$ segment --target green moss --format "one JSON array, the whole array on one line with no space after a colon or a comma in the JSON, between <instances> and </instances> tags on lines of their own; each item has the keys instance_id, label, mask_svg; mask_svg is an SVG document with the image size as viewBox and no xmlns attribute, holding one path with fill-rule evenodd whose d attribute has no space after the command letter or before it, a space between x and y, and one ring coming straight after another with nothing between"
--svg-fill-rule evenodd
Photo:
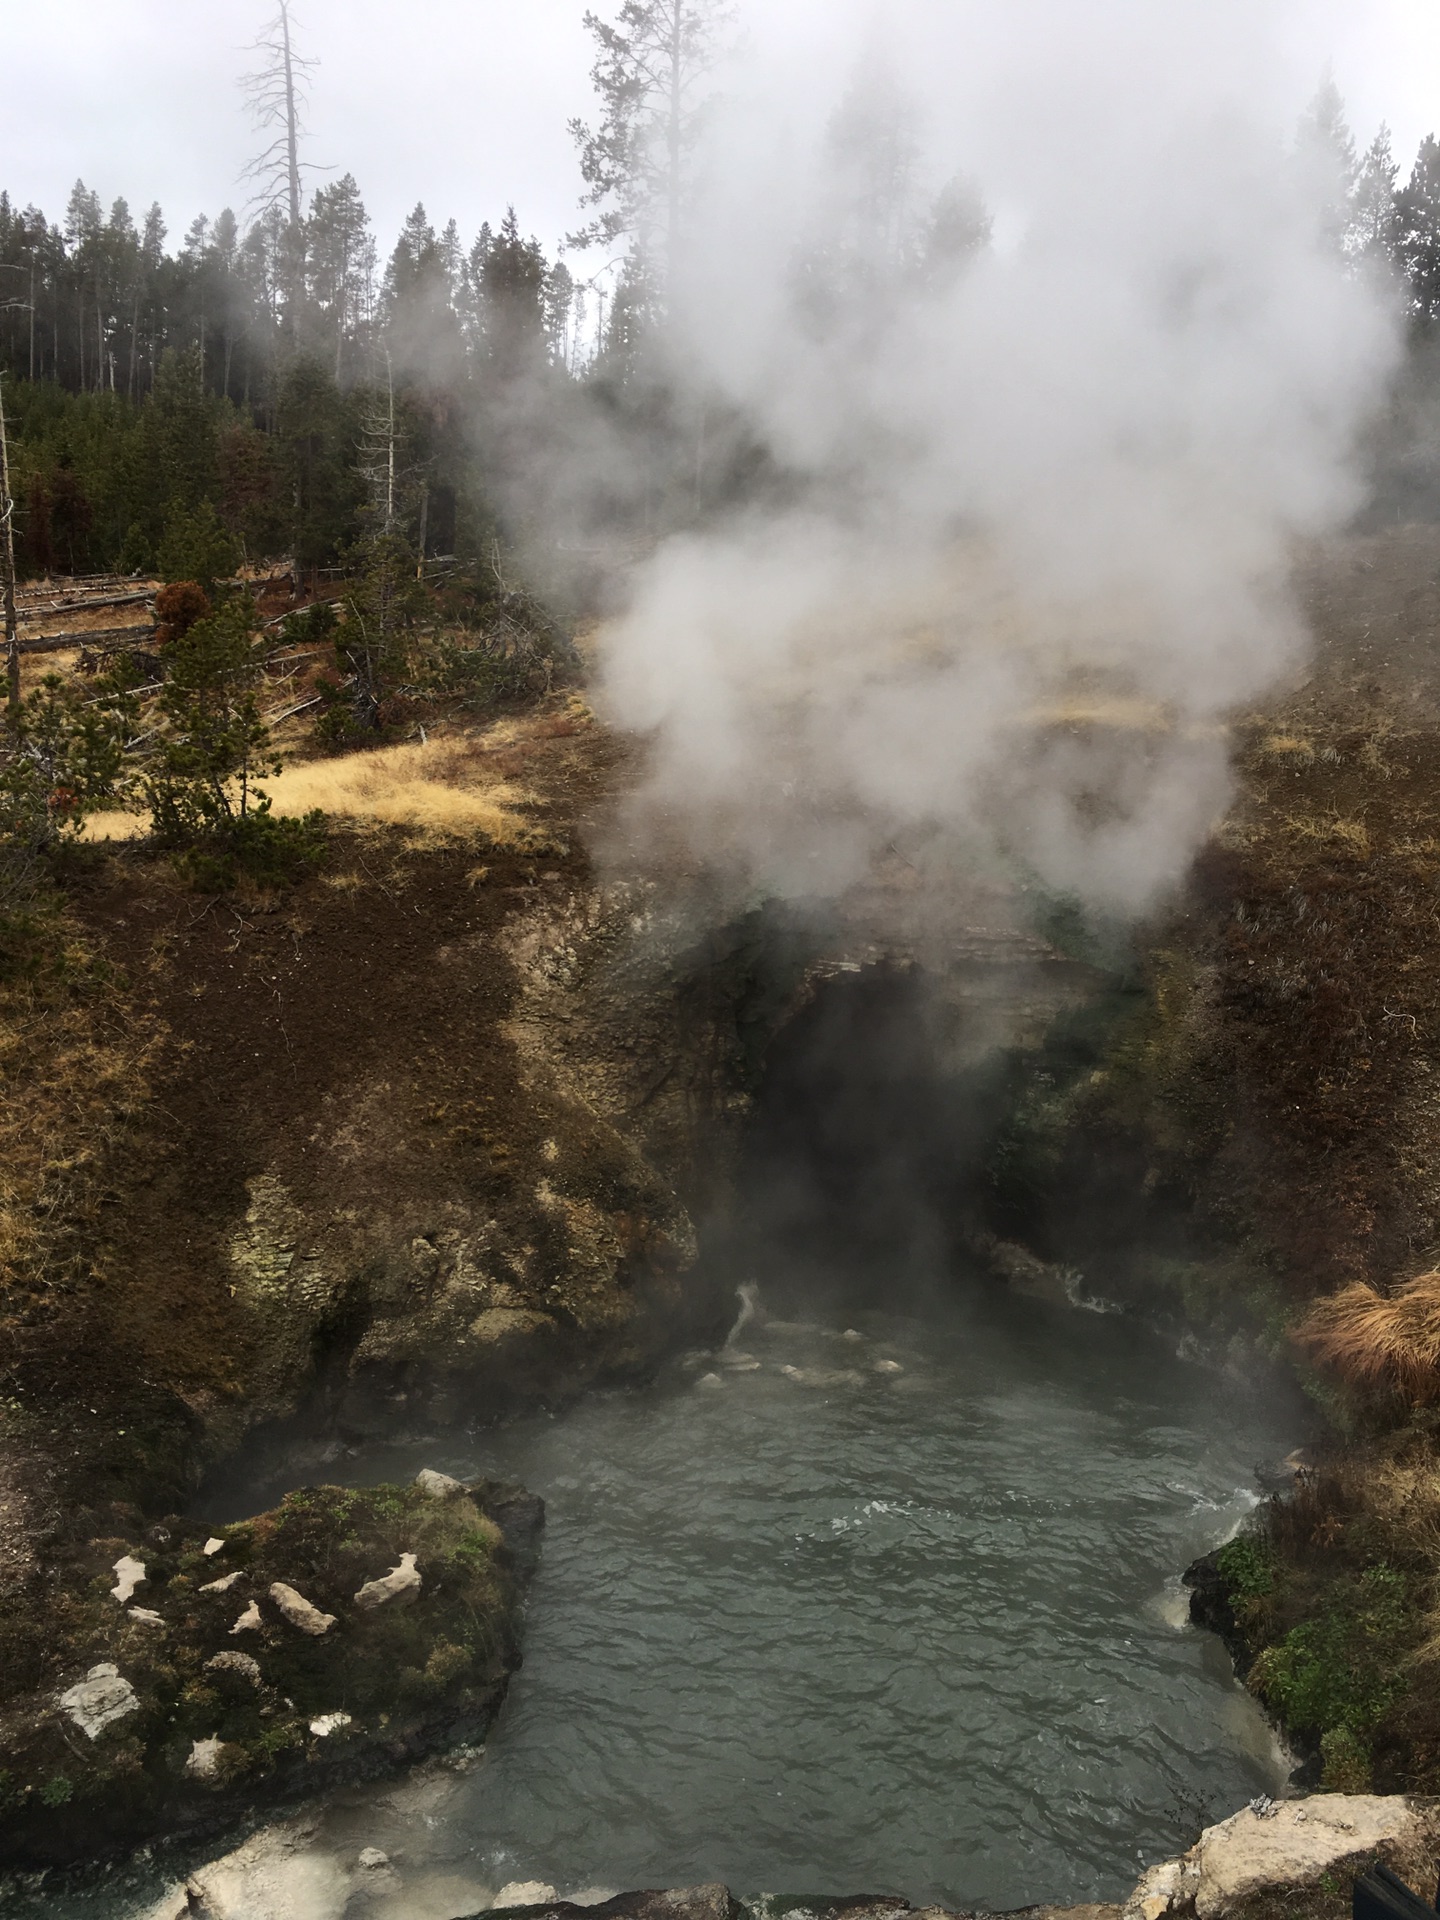
<instances>
[{"instance_id":1,"label":"green moss","mask_svg":"<svg viewBox=\"0 0 1440 1920\"><path fill-rule=\"evenodd\" d=\"M1332 1742L1336 1768L1354 1764L1363 1744L1404 1690L1402 1668L1414 1619L1405 1575L1383 1564L1331 1585L1319 1613L1291 1628L1283 1639L1261 1652L1250 1675L1251 1686L1295 1729L1322 1737L1344 1730L1348 1740Z\"/></svg>"},{"instance_id":2,"label":"green moss","mask_svg":"<svg viewBox=\"0 0 1440 1920\"><path fill-rule=\"evenodd\" d=\"M1232 1600L1249 1600L1269 1596L1275 1585L1275 1565L1269 1545L1258 1534L1240 1533L1217 1553L1216 1564L1229 1589Z\"/></svg>"}]
</instances>

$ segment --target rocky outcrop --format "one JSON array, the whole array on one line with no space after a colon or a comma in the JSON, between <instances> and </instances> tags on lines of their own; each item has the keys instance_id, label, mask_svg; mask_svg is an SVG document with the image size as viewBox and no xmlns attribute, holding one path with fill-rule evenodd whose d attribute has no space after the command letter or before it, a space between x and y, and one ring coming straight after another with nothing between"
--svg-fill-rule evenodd
<instances>
[{"instance_id":1,"label":"rocky outcrop","mask_svg":"<svg viewBox=\"0 0 1440 1920\"><path fill-rule=\"evenodd\" d=\"M1379 1862L1427 1897L1434 1891L1440 1847L1440 1801L1396 1796L1323 1794L1286 1802L1257 1802L1204 1832L1188 1853L1149 1869L1125 1905L1124 1920L1257 1920L1270 1914L1282 1898L1290 1913L1304 1895L1306 1913L1348 1912L1353 1879Z\"/></svg>"},{"instance_id":2,"label":"rocky outcrop","mask_svg":"<svg viewBox=\"0 0 1440 1920\"><path fill-rule=\"evenodd\" d=\"M149 1530L145 1565L149 1620L116 1605L104 1582L118 1542L99 1539L70 1553L52 1604L64 1626L62 1686L12 1697L0 1715L5 1768L0 1796L0 1867L32 1868L120 1851L159 1834L216 1832L260 1805L380 1774L435 1750L483 1737L517 1663L522 1594L537 1555L541 1503L516 1488L474 1480L437 1500L421 1488L302 1488L269 1513L224 1529L222 1552L235 1566L220 1587L202 1578L214 1565L204 1530L179 1520ZM386 1563L399 1563L378 1582L364 1577ZM384 1587L380 1605L366 1593Z\"/></svg>"}]
</instances>

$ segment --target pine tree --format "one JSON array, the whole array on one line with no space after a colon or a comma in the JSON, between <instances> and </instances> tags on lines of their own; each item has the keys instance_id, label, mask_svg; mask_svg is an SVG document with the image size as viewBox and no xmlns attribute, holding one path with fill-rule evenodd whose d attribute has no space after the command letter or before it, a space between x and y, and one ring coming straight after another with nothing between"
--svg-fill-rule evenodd
<instances>
[{"instance_id":1,"label":"pine tree","mask_svg":"<svg viewBox=\"0 0 1440 1920\"><path fill-rule=\"evenodd\" d=\"M1368 267L1392 272L1399 266L1401 223L1397 199L1398 167L1393 157L1389 127L1383 124L1359 164L1352 202L1351 247L1354 257Z\"/></svg>"},{"instance_id":2,"label":"pine tree","mask_svg":"<svg viewBox=\"0 0 1440 1920\"><path fill-rule=\"evenodd\" d=\"M626 238L646 261L637 274L652 284L658 274L673 278L682 246L696 149L709 100L707 84L724 51L724 34L735 16L727 0L624 0L614 25L587 11L583 22L599 48L591 79L602 107L598 127L576 119L569 127L580 151L581 169L587 188L580 205L599 210L567 243L582 248Z\"/></svg>"},{"instance_id":3,"label":"pine tree","mask_svg":"<svg viewBox=\"0 0 1440 1920\"><path fill-rule=\"evenodd\" d=\"M1399 252L1408 280L1411 312L1418 323L1427 327L1440 317L1440 144L1432 134L1422 141L1409 181L1398 197Z\"/></svg>"},{"instance_id":4,"label":"pine tree","mask_svg":"<svg viewBox=\"0 0 1440 1920\"><path fill-rule=\"evenodd\" d=\"M1299 125L1296 144L1297 158L1309 176L1310 187L1321 196L1321 236L1325 245L1343 257L1352 251L1353 202L1360 171L1353 138L1345 116L1344 102L1332 77L1327 73Z\"/></svg>"}]
</instances>

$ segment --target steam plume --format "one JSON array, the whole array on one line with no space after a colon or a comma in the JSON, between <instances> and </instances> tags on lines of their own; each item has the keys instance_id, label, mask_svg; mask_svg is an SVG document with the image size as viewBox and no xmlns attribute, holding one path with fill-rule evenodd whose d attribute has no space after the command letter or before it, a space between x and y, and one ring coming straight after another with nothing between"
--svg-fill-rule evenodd
<instances>
[{"instance_id":1,"label":"steam plume","mask_svg":"<svg viewBox=\"0 0 1440 1920\"><path fill-rule=\"evenodd\" d=\"M778 8L755 24L751 57L714 124L704 192L674 294L691 379L746 422L775 476L765 504L661 545L606 638L602 695L614 719L653 735L650 775L632 825L664 828L760 884L794 895L831 893L859 876L884 846L968 843L1111 908L1137 909L1175 877L1224 802L1228 780L1222 717L1302 660L1306 639L1287 581L1296 541L1340 526L1359 504L1355 437L1394 363L1396 330L1382 297L1326 245L1324 167L1291 152L1275 38L1288 11L1265 0L1012 0L1004 6L908 2L877 27L831 9Z\"/></svg>"}]
</instances>

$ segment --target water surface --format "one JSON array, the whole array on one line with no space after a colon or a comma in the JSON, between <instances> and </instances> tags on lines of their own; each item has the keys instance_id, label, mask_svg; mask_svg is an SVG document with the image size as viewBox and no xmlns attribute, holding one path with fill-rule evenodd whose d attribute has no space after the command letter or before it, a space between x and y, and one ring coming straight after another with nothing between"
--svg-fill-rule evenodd
<instances>
[{"instance_id":1,"label":"water surface","mask_svg":"<svg viewBox=\"0 0 1440 1920\"><path fill-rule=\"evenodd\" d=\"M1283 1783L1283 1758L1217 1642L1185 1625L1178 1570L1231 1531L1255 1500L1256 1468L1278 1460L1295 1436L1270 1396L1229 1383L1133 1322L978 1290L919 1319L877 1313L745 1324L720 1356L692 1356L659 1383L465 1438L373 1448L331 1464L326 1477L360 1482L409 1476L422 1465L517 1478L545 1495L549 1524L526 1632L526 1663L480 1762L344 1797L328 1812L321 1843L351 1862L364 1844L389 1851L397 1873L385 1898L352 1910L418 1919L467 1911L508 1881L539 1879L566 1891L725 1880L741 1893L882 1890L961 1907L1120 1898L1142 1864L1189 1842L1198 1826ZM276 1490L251 1487L249 1510Z\"/></svg>"}]
</instances>

